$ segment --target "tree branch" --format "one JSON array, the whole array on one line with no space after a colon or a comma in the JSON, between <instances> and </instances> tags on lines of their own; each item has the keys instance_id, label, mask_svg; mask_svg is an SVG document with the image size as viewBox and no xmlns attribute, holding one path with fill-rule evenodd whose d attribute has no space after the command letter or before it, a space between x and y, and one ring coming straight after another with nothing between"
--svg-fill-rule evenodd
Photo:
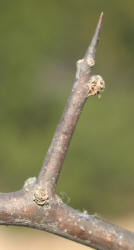
<instances>
[{"instance_id":1,"label":"tree branch","mask_svg":"<svg viewBox=\"0 0 134 250\"><path fill-rule=\"evenodd\" d=\"M96 48L99 38L103 12L100 16L98 24L92 40L88 49L83 59L77 62L77 71L74 85L63 114L55 133L40 173L37 179L34 177L30 178L26 181L22 190L12 193L0 193L0 225L14 225L25 226L48 231L80 243L89 246L102 250L114 249L115 250L130 250L134 249L134 233L133 233L110 224L97 217L89 215L85 212L81 213L63 203L61 199L56 195L55 191L56 185L62 164L74 130L84 104L88 96L99 94L103 91L105 86L103 80L99 75L91 77L90 78L91 70L95 63L94 63Z\"/></svg>"},{"instance_id":2,"label":"tree branch","mask_svg":"<svg viewBox=\"0 0 134 250\"><path fill-rule=\"evenodd\" d=\"M82 213L67 206L62 201L57 198L57 200L53 200L49 206L38 206L33 200L33 186L27 190L21 190L15 193L5 194L0 194L0 224L5 225L14 225L30 227L46 231L62 236L66 238L80 243L89 246L102 250L114 249L115 250L130 250L134 249L134 234L128 231L107 223L104 221L94 216L88 215L86 212Z\"/></svg>"},{"instance_id":3,"label":"tree branch","mask_svg":"<svg viewBox=\"0 0 134 250\"><path fill-rule=\"evenodd\" d=\"M88 84L90 77L91 69L94 65L94 61L96 49L99 38L102 21L103 12L101 14L94 35L87 51L83 59L77 62L77 71L75 81L71 93L64 111L58 126L55 133L47 154L42 168L37 180L38 185L43 188L47 189L50 195L53 195L55 192L56 183L59 175L64 158L66 153L74 130L81 112L89 93L89 88Z\"/></svg>"}]
</instances>

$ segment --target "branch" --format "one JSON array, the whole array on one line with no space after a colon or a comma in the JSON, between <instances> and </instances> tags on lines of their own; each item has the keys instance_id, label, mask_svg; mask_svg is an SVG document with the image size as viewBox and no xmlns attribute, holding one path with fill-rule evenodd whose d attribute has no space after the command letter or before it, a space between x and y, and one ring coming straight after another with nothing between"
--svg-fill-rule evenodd
<instances>
[{"instance_id":1,"label":"branch","mask_svg":"<svg viewBox=\"0 0 134 250\"><path fill-rule=\"evenodd\" d=\"M56 184L64 158L70 142L70 140L83 107L88 96L99 94L104 90L105 85L103 79L99 76L91 76L91 69L94 65L95 54L97 45L99 38L103 12L100 16L96 30L88 49L83 59L77 62L77 69L75 82L63 114L55 133L40 173L37 179L34 177L28 179L25 183L23 189L13 193L0 193L0 225L12 225L25 226L47 231L64 237L80 243L89 246L102 250L114 249L115 250L129 250L134 249L134 233L110 224L99 218L89 215L85 212L81 213L63 203L61 199L55 193Z\"/></svg>"},{"instance_id":2,"label":"branch","mask_svg":"<svg viewBox=\"0 0 134 250\"><path fill-rule=\"evenodd\" d=\"M55 192L56 184L61 168L65 156L74 130L78 120L81 112L89 93L89 87L88 83L90 78L91 68L95 65L94 61L96 49L99 38L102 21L103 12L101 13L100 18L90 45L83 59L77 62L77 70L75 82L72 89L71 94L69 98L66 106L60 121L55 133L47 154L42 168L37 181L38 185L43 188L47 189L48 193L52 196Z\"/></svg>"},{"instance_id":3,"label":"branch","mask_svg":"<svg viewBox=\"0 0 134 250\"><path fill-rule=\"evenodd\" d=\"M29 185L25 190L21 190L15 193L5 194L0 194L0 225L13 225L24 226L38 229L43 230L62 236L66 238L80 243L84 245L90 246L100 250L106 250L110 249L119 250L130 250L134 249L134 233L133 233L110 224L94 216L88 215L86 212L82 213L67 206L62 201L57 198L57 200L53 200L49 206L38 206L33 200L33 187Z\"/></svg>"}]
</instances>

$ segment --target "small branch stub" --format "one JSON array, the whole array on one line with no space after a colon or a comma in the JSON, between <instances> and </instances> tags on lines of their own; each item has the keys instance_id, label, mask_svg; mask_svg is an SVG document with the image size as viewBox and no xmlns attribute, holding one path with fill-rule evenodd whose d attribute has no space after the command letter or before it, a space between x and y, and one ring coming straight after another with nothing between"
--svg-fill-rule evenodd
<instances>
[{"instance_id":1,"label":"small branch stub","mask_svg":"<svg viewBox=\"0 0 134 250\"><path fill-rule=\"evenodd\" d=\"M29 178L25 181L25 182L23 187L25 191L29 191L32 190L34 185L35 185L36 181L36 177L31 177Z\"/></svg>"},{"instance_id":2,"label":"small branch stub","mask_svg":"<svg viewBox=\"0 0 134 250\"><path fill-rule=\"evenodd\" d=\"M95 66L95 62L94 58L89 55L87 58L87 60L86 60L89 67L91 68Z\"/></svg>"},{"instance_id":3,"label":"small branch stub","mask_svg":"<svg viewBox=\"0 0 134 250\"><path fill-rule=\"evenodd\" d=\"M89 93L88 91L88 96L92 96L97 95L99 99L101 97L101 93L104 92L105 87L105 83L103 79L100 75L95 75L91 77L88 83Z\"/></svg>"}]
</instances>

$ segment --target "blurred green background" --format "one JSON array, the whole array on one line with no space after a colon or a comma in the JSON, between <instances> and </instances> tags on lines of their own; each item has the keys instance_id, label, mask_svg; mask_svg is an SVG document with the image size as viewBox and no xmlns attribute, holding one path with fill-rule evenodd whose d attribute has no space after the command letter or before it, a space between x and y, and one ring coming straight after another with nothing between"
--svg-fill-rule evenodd
<instances>
[{"instance_id":1,"label":"blurred green background","mask_svg":"<svg viewBox=\"0 0 134 250\"><path fill-rule=\"evenodd\" d=\"M134 190L134 117L133 113L134 97L134 2L130 0L126 1L116 0L111 1L103 0L99 1L79 0L61 0L45 1L25 0L21 1L15 0L0 0L0 168L0 192L14 191L21 188L26 178L38 175L40 169L52 137L63 110L74 80L76 61L84 55L95 28L100 12L104 10L104 20L102 29L101 38L97 52L96 65L93 74L102 74L106 83L106 89L101 100L96 97L89 98L82 113L61 172L57 190L65 202L78 209L86 210L90 213L97 213L103 216L117 216L133 212L134 200L133 196Z\"/></svg>"}]
</instances>

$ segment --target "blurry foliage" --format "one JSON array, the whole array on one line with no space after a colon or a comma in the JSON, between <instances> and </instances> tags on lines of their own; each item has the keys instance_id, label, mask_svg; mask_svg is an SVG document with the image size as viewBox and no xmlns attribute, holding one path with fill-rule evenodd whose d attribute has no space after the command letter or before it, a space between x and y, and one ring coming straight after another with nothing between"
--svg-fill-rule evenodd
<instances>
[{"instance_id":1,"label":"blurry foliage","mask_svg":"<svg viewBox=\"0 0 134 250\"><path fill-rule=\"evenodd\" d=\"M131 212L134 204L133 194L134 188L134 159L133 155L134 141L134 117L133 113L134 97L133 79L134 75L133 65L134 49L134 4L131 0L125 1L118 0L108 1L104 0L100 1L77 0L59 1L55 0L51 1L31 0L18 1L0 0L0 136L1 140L0 147L0 190L5 192L19 189L27 177L37 175L42 164L46 152L72 86L74 78L76 60L82 57L92 36L100 12L104 10L104 22L94 72L103 75L106 82L106 90L101 100L95 98L89 98L82 114L67 155L58 185L57 192L64 191L71 199L71 205L80 209L86 209L91 213L98 213L104 215L118 214Z\"/></svg>"}]
</instances>

